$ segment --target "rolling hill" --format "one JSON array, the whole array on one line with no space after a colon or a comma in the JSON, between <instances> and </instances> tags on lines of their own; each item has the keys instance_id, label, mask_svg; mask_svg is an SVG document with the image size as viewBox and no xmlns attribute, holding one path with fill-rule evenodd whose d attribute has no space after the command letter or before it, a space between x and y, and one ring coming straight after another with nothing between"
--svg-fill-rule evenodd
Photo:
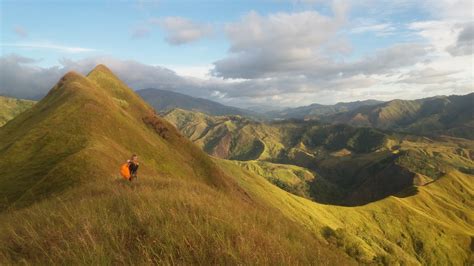
<instances>
[{"instance_id":1,"label":"rolling hill","mask_svg":"<svg viewBox=\"0 0 474 266\"><path fill-rule=\"evenodd\" d=\"M202 114L176 109L166 114L165 118L177 126L184 135L188 137L211 155L221 158L243 161L258 161L260 165L245 163L246 168L251 167L261 173L267 172L260 162L284 164L303 167L312 171L319 178L300 178L305 182L299 182L283 180L279 178L269 177L270 181L290 192L298 191L297 195L303 195L318 202L353 206L369 203L411 188L416 183L424 183L436 180L448 169L474 169L472 159L474 144L470 141L445 138L434 140L424 138L381 131L369 128L360 128L343 125L332 125L322 124L316 121L282 121L270 123L263 123L236 116L227 116L213 117ZM447 151L449 155L431 156L435 149L440 155ZM428 148L424 143L431 143Z\"/></svg>"},{"instance_id":2,"label":"rolling hill","mask_svg":"<svg viewBox=\"0 0 474 266\"><path fill-rule=\"evenodd\" d=\"M305 225L312 224L331 243L342 248L359 262L365 264L465 264L473 261L470 243L472 243L473 195L474 143L469 140L442 137L435 139L406 135L394 134L366 128L354 128L342 125L333 126L321 124L316 121L284 121L267 124L255 122L238 116L214 117L177 109L167 113L164 117L177 126L183 133L209 153L218 157L236 159L232 163L244 168L252 177L244 177L239 180L242 186ZM444 252L450 249L456 254L468 254L465 258L458 260ZM332 203L352 206L365 203L361 206L350 207L326 205ZM272 187L265 185L267 180L277 186ZM287 190L286 194L275 187ZM445 235L448 229L450 236Z\"/></svg>"},{"instance_id":3,"label":"rolling hill","mask_svg":"<svg viewBox=\"0 0 474 266\"><path fill-rule=\"evenodd\" d=\"M209 100L201 98L197 98L183 94L166 90L154 89L144 89L136 91L140 96L158 111L165 112L175 108L179 108L192 111L196 111L212 115L256 115L253 112L235 107L228 106Z\"/></svg>"},{"instance_id":4,"label":"rolling hill","mask_svg":"<svg viewBox=\"0 0 474 266\"><path fill-rule=\"evenodd\" d=\"M387 129L432 136L442 134L470 139L474 139L474 93L461 96L441 96L416 100L395 100L376 105L368 106L363 106L348 112L333 115L325 118L324 121L331 121L335 123L343 123L358 126L369 126L383 129Z\"/></svg>"},{"instance_id":5,"label":"rolling hill","mask_svg":"<svg viewBox=\"0 0 474 266\"><path fill-rule=\"evenodd\" d=\"M230 130L239 128L242 133L261 134L265 152L261 153L246 138L225 140L216 151L212 142L220 143L219 138L210 138L209 150L226 155L228 144L233 148L227 155L249 160L233 161L210 157L178 132L174 126L154 113L151 107L120 81L106 67L99 65L85 77L73 72L66 74L43 100L0 128L0 261L4 264L213 264L344 265L367 264L373 265L472 264L473 218L473 176L467 173L472 169L472 142L456 139L432 140L393 135L377 130L322 125L312 121L309 126L287 122L269 126L239 117L211 117L203 114L178 116L182 125L201 121L208 123L220 121ZM306 185L322 176L309 168L270 161L274 155L282 154L281 160L305 157L304 143L308 144L307 154L331 158L327 165L345 156L373 156L379 148L383 154L407 153L408 159L423 155L436 158L447 167L438 173L421 160L395 162L407 169L424 173L410 189L361 206L353 207L322 204L311 198L313 188ZM133 153L138 153L141 163L138 182L129 184L118 177L118 166ZM224 132L225 128L214 131L199 122L187 132L200 147L199 136ZM270 177L277 179L277 187L269 182ZM281 190L295 188L294 194ZM427 178L438 174L433 180Z\"/></svg>"},{"instance_id":6,"label":"rolling hill","mask_svg":"<svg viewBox=\"0 0 474 266\"><path fill-rule=\"evenodd\" d=\"M304 264L312 262L350 264L352 260L339 249L332 250L329 245L270 205L251 196L216 162L185 138L169 123L155 115L151 107L113 75L105 66L99 65L85 77L70 71L52 88L48 95L32 108L24 112L0 129L0 262L10 264L26 263L39 264L139 264L149 263L170 264L232 264L298 262ZM137 184L129 184L118 177L118 166L133 153L138 153L141 159L141 181Z\"/></svg>"},{"instance_id":7,"label":"rolling hill","mask_svg":"<svg viewBox=\"0 0 474 266\"><path fill-rule=\"evenodd\" d=\"M0 96L0 127L4 125L7 122L24 111L32 107L35 103L35 101L26 100L6 97L2 96Z\"/></svg>"}]
</instances>

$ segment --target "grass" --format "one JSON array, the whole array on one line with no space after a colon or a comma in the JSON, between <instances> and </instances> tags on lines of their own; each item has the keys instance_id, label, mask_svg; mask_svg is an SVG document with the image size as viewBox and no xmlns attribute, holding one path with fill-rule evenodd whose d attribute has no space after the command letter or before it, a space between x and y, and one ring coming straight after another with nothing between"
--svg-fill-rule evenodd
<instances>
[{"instance_id":1,"label":"grass","mask_svg":"<svg viewBox=\"0 0 474 266\"><path fill-rule=\"evenodd\" d=\"M447 174L437 181L427 186L419 187L419 192L414 196L404 198L390 197L367 205L356 207L345 207L319 204L283 191L269 184L264 178L249 172L242 176L237 168L233 169L230 162L226 162L226 170L232 171L232 175L238 178L238 182L255 197L281 210L284 215L312 231L335 246L344 250L363 264L379 264L388 263L415 265L419 264L438 265L458 265L469 264L473 260L470 248L471 237L474 232L473 221L473 203L468 201L474 194L474 188L471 181L472 177L461 173L455 170ZM334 239L328 239L327 228L337 232Z\"/></svg>"},{"instance_id":2,"label":"grass","mask_svg":"<svg viewBox=\"0 0 474 266\"><path fill-rule=\"evenodd\" d=\"M70 191L66 195L62 195L21 210L4 213L0 218L0 262L16 264L22 263L35 264L197 264L201 265L218 264L283 264L290 265L304 264L351 264L349 259L330 249L311 233L273 209L247 198L235 198L201 183L167 178L144 177L134 184L122 183L120 179L95 182Z\"/></svg>"},{"instance_id":3,"label":"grass","mask_svg":"<svg viewBox=\"0 0 474 266\"><path fill-rule=\"evenodd\" d=\"M20 99L10 98L8 97L0 96L0 127L7 123L7 122L26 110L32 107L36 102L34 101Z\"/></svg>"}]
</instances>

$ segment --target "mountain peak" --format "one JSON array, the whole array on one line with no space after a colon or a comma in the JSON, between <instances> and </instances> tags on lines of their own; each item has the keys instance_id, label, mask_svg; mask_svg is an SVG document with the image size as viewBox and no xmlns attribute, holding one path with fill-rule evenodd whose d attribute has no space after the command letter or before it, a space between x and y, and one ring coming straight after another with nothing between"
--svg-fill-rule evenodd
<instances>
[{"instance_id":1,"label":"mountain peak","mask_svg":"<svg viewBox=\"0 0 474 266\"><path fill-rule=\"evenodd\" d=\"M94 67L95 68L86 75L89 76L94 73L106 73L114 75L113 74L113 73L108 67L103 64L98 64L98 65Z\"/></svg>"},{"instance_id":2,"label":"mountain peak","mask_svg":"<svg viewBox=\"0 0 474 266\"><path fill-rule=\"evenodd\" d=\"M66 73L66 74L60 79L64 81L69 80L74 80L79 78L83 78L83 76L79 73L75 71L70 71Z\"/></svg>"}]
</instances>

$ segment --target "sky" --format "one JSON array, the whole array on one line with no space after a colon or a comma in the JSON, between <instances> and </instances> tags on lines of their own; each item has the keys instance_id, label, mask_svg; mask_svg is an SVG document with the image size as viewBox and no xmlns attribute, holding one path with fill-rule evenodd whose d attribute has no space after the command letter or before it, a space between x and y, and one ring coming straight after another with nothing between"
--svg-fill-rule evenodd
<instances>
[{"instance_id":1,"label":"sky","mask_svg":"<svg viewBox=\"0 0 474 266\"><path fill-rule=\"evenodd\" d=\"M334 0L200 1L183 0L167 1L163 0L95 1L90 0L48 1L0 0L0 95L34 99L43 97L62 75L72 70L85 74L98 64L105 64L133 89L156 88L169 90L245 108L277 108L307 105L312 103L329 104L369 99L385 100L398 99L413 99L439 95L466 94L474 91L474 8L471 0Z\"/></svg>"}]
</instances>

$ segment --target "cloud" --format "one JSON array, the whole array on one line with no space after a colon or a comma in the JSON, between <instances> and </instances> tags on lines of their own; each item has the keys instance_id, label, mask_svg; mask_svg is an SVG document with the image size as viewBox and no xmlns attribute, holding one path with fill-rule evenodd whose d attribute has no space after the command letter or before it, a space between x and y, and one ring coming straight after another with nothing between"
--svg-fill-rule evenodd
<instances>
[{"instance_id":1,"label":"cloud","mask_svg":"<svg viewBox=\"0 0 474 266\"><path fill-rule=\"evenodd\" d=\"M1 43L0 46L5 47L11 47L29 49L42 49L55 50L63 52L72 53L79 53L97 51L96 49L80 47L70 46L66 46L49 43L38 43L33 42L29 43Z\"/></svg>"},{"instance_id":2,"label":"cloud","mask_svg":"<svg viewBox=\"0 0 474 266\"><path fill-rule=\"evenodd\" d=\"M149 28L145 27L137 27L133 29L131 33L131 38L134 39L142 39L146 38L150 36L151 31Z\"/></svg>"},{"instance_id":3,"label":"cloud","mask_svg":"<svg viewBox=\"0 0 474 266\"><path fill-rule=\"evenodd\" d=\"M48 68L37 66L38 61L33 59L16 55L7 55L0 58L0 95L4 95L21 98L38 99L45 95L54 85L62 75L71 70L86 74L98 64L105 64L125 82L131 87L135 89L154 88L163 89L180 92L196 96L205 97L209 96L214 87L202 80L191 78L182 77L178 75L173 71L163 67L143 64L132 60L122 60L111 57L92 57L79 60L64 59L60 60L60 65Z\"/></svg>"},{"instance_id":4,"label":"cloud","mask_svg":"<svg viewBox=\"0 0 474 266\"><path fill-rule=\"evenodd\" d=\"M396 29L395 26L390 23L381 23L379 24L375 24L361 25L352 29L351 33L359 34L364 33L374 33L378 36L383 36L395 34L394 33Z\"/></svg>"},{"instance_id":5,"label":"cloud","mask_svg":"<svg viewBox=\"0 0 474 266\"><path fill-rule=\"evenodd\" d=\"M474 22L470 22L463 25L462 29L459 34L455 44L451 45L452 46L447 47L447 51L453 56L458 56L471 55L473 54L474 46Z\"/></svg>"},{"instance_id":6,"label":"cloud","mask_svg":"<svg viewBox=\"0 0 474 266\"><path fill-rule=\"evenodd\" d=\"M13 96L13 97L35 99L43 96L61 76L62 72L59 67L41 68L33 65L39 61L16 55L10 55L8 56L0 57L0 95Z\"/></svg>"},{"instance_id":7,"label":"cloud","mask_svg":"<svg viewBox=\"0 0 474 266\"><path fill-rule=\"evenodd\" d=\"M263 16L255 12L248 13L238 22L226 26L226 33L231 44L230 53L227 57L215 62L213 72L215 76L226 78L249 78L266 77L281 73L299 72L299 70L318 61L324 61L321 52L326 44L329 44L331 39L336 38L336 33L345 21L346 6L333 5L333 17L326 16L314 11L307 11L295 13L279 13Z\"/></svg>"},{"instance_id":8,"label":"cloud","mask_svg":"<svg viewBox=\"0 0 474 266\"><path fill-rule=\"evenodd\" d=\"M27 30L24 27L17 25L15 26L14 26L13 30L19 37L24 38L28 37L28 35L29 35Z\"/></svg>"},{"instance_id":9,"label":"cloud","mask_svg":"<svg viewBox=\"0 0 474 266\"><path fill-rule=\"evenodd\" d=\"M182 17L168 17L160 19L154 19L150 20L150 23L159 25L166 33L165 41L172 45L180 45L197 41L212 34L213 30L211 24L204 24L198 23Z\"/></svg>"},{"instance_id":10,"label":"cloud","mask_svg":"<svg viewBox=\"0 0 474 266\"><path fill-rule=\"evenodd\" d=\"M399 81L400 83L423 84L441 84L457 80L451 76L455 74L460 72L458 71L443 71L437 70L431 67L427 67L420 70L413 70L402 76L404 77Z\"/></svg>"}]
</instances>

